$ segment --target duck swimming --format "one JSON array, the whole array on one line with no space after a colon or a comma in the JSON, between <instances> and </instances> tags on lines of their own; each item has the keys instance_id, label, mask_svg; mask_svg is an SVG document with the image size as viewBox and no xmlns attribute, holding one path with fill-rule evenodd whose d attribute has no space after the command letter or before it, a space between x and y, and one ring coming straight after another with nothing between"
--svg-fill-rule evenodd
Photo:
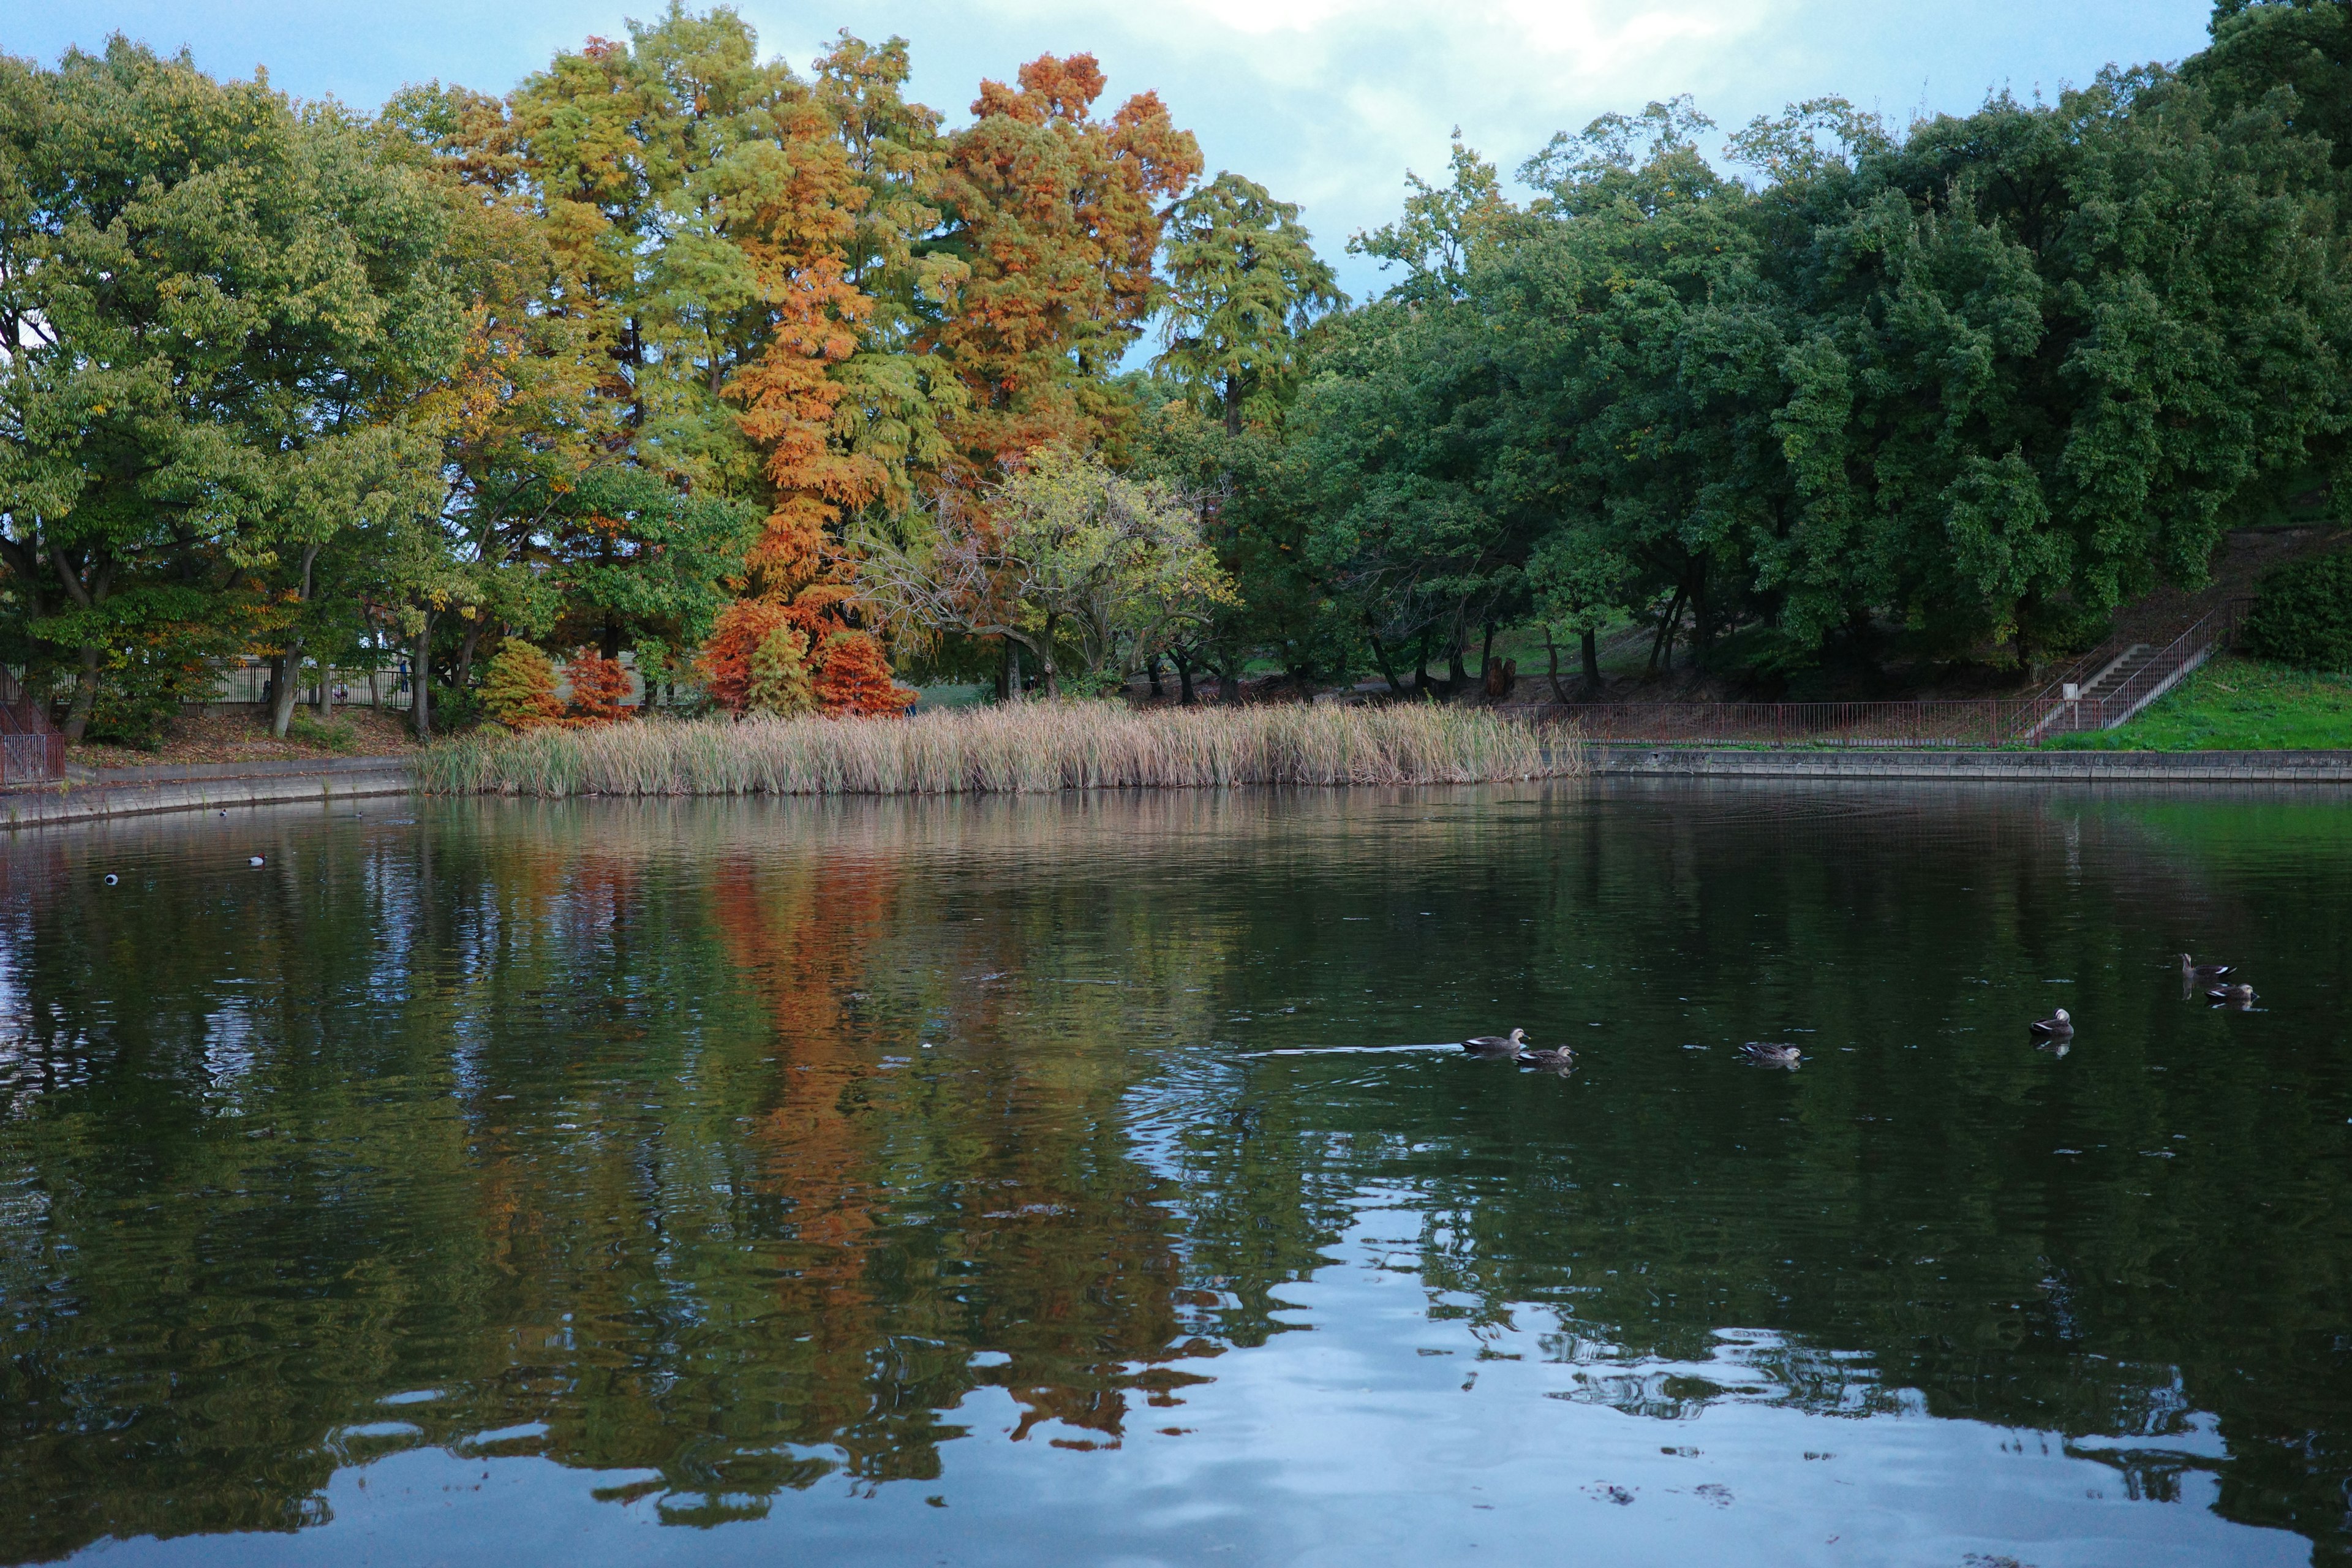
<instances>
[{"instance_id":1,"label":"duck swimming","mask_svg":"<svg viewBox=\"0 0 2352 1568\"><path fill-rule=\"evenodd\" d=\"M1576 1055L1570 1047L1563 1047L1522 1050L1516 1058L1523 1064L1564 1071L1573 1067Z\"/></svg>"},{"instance_id":2,"label":"duck swimming","mask_svg":"<svg viewBox=\"0 0 2352 1568\"><path fill-rule=\"evenodd\" d=\"M1523 1049L1524 1029L1514 1027L1507 1037L1485 1036L1469 1037L1461 1043L1465 1050L1480 1053L1508 1053L1516 1055Z\"/></svg>"},{"instance_id":3,"label":"duck swimming","mask_svg":"<svg viewBox=\"0 0 2352 1568\"><path fill-rule=\"evenodd\" d=\"M2038 1036L2059 1039L2071 1038L2074 1031L2070 1016L2065 1009L2060 1008L2050 1018L2035 1021L2030 1025L2030 1031Z\"/></svg>"},{"instance_id":4,"label":"duck swimming","mask_svg":"<svg viewBox=\"0 0 2352 1568\"><path fill-rule=\"evenodd\" d=\"M1757 1042L1748 1042L1740 1047L1742 1057L1750 1065L1790 1070L1795 1070L1803 1060L1799 1047L1790 1044Z\"/></svg>"},{"instance_id":5,"label":"duck swimming","mask_svg":"<svg viewBox=\"0 0 2352 1568\"><path fill-rule=\"evenodd\" d=\"M2240 983L2210 989L2205 993L2208 999L2229 1007L2242 1009L2249 1007L2256 997L2251 984Z\"/></svg>"},{"instance_id":6,"label":"duck swimming","mask_svg":"<svg viewBox=\"0 0 2352 1568\"><path fill-rule=\"evenodd\" d=\"M2224 963L2199 964L2193 963L2190 953L2183 952L2179 955L2184 982L2203 983L2214 981L2235 972L2237 966Z\"/></svg>"}]
</instances>

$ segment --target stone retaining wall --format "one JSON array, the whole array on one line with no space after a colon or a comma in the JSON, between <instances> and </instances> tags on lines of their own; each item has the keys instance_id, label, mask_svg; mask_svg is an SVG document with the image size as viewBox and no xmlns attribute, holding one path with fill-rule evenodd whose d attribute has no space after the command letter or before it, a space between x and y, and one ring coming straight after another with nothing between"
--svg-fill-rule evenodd
<instances>
[{"instance_id":1,"label":"stone retaining wall","mask_svg":"<svg viewBox=\"0 0 2352 1568\"><path fill-rule=\"evenodd\" d=\"M1923 779L1958 781L2213 783L2305 783L2352 785L2352 751L2153 752L1911 750L1766 751L1597 742L1587 748L1593 772L1599 774L1703 777L1780 777L1834 780Z\"/></svg>"},{"instance_id":2,"label":"stone retaining wall","mask_svg":"<svg viewBox=\"0 0 2352 1568\"><path fill-rule=\"evenodd\" d=\"M0 794L0 831L64 823L162 813L310 802L325 804L342 799L406 794L414 784L410 765L403 761L354 760L321 767L314 764L299 771L276 771L287 764L251 764L247 767L272 766L272 772L200 773L197 768L155 770L176 776L76 784ZM144 770L109 770L120 773Z\"/></svg>"}]
</instances>

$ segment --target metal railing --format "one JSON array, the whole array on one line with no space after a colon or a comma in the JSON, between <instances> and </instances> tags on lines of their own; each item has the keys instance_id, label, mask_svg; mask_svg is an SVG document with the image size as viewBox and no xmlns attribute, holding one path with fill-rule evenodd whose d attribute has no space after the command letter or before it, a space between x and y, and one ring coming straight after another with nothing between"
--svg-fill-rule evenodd
<instances>
[{"instance_id":1,"label":"metal railing","mask_svg":"<svg viewBox=\"0 0 2352 1568\"><path fill-rule=\"evenodd\" d=\"M5 668L0 668L0 788L54 782L63 778L65 767L65 738L49 721L40 704L30 697Z\"/></svg>"},{"instance_id":2,"label":"metal railing","mask_svg":"<svg viewBox=\"0 0 2352 1568\"><path fill-rule=\"evenodd\" d=\"M1685 702L1578 703L1547 710L1595 741L1863 748L1946 748L2037 744L2054 735L2116 728L2129 720L2232 639L2251 599L2236 598L2206 613L2160 649L2110 643L2081 658L2040 695L2021 699L1787 703ZM2097 689L2111 672L2122 675L2111 689Z\"/></svg>"}]
</instances>

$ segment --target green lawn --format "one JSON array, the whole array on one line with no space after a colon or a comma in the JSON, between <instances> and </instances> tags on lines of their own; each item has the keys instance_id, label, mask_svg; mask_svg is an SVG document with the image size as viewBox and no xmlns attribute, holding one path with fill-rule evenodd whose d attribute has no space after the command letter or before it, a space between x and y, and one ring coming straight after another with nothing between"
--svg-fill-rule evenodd
<instances>
[{"instance_id":1,"label":"green lawn","mask_svg":"<svg viewBox=\"0 0 2352 1568\"><path fill-rule=\"evenodd\" d=\"M2127 724L2118 730L2071 735L2048 742L2049 746L2075 749L2163 751L2329 749L2352 748L2352 681L2340 675L2321 675L2225 656L2209 662Z\"/></svg>"}]
</instances>

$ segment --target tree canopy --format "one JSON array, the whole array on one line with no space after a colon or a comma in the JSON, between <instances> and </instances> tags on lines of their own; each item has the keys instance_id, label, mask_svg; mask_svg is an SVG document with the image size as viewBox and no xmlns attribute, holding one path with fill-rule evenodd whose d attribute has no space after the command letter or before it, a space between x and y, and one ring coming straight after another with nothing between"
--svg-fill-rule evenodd
<instances>
[{"instance_id":1,"label":"tree canopy","mask_svg":"<svg viewBox=\"0 0 2352 1568\"><path fill-rule=\"evenodd\" d=\"M634 662L644 682L742 708L757 655L775 707L894 712L902 674L1028 670L1098 688L1165 658L1236 681L1254 660L1307 683L1376 668L1396 689L1464 681L1467 650L1517 625L1580 637L1590 687L1600 633L1647 627L1653 668L1692 658L1761 690L1820 667L1944 660L2011 669L2074 647L2112 610L2162 585L2199 585L2228 529L2300 496L2344 509L2352 319L2345 276L2352 139L2352 22L2340 0L2222 0L2207 49L2176 66L2112 68L2082 88L1897 126L1824 97L1722 134L1685 98L1559 133L1508 174L1456 134L1442 181L1409 174L1398 217L1348 242L1386 269L1378 297L1350 304L1292 205L1237 172L1208 173L1192 135L1150 89L1117 97L1093 56L1046 54L980 88L961 125L907 98L910 46L841 34L803 70L766 56L740 15L672 4L652 20L562 51L504 96L432 82L365 114L205 74L124 40L47 65L0 59L0 653L79 735L149 736L233 654L269 658L281 731L305 662L407 660L422 732L440 701L468 710L502 643ZM1039 545L1035 520L1070 507L1119 521L1084 592L1045 586L1078 544Z\"/></svg>"}]
</instances>

